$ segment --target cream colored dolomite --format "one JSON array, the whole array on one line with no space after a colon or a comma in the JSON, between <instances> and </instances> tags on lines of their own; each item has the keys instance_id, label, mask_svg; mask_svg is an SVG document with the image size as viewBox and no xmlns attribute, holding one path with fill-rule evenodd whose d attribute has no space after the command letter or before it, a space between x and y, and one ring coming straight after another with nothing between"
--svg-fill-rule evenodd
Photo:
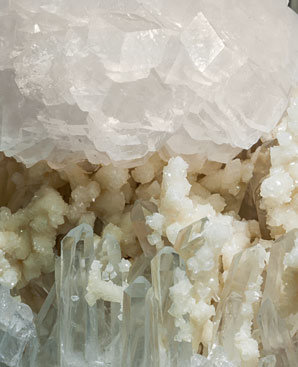
<instances>
[{"instance_id":1,"label":"cream colored dolomite","mask_svg":"<svg viewBox=\"0 0 298 367\"><path fill-rule=\"evenodd\" d=\"M270 173L268 177L264 179L261 186L262 206L267 211L268 221L268 225L271 229L272 235L277 236L297 227L298 215L297 207L298 208L298 144L298 91L294 92L290 106L287 111L287 114L271 136L277 139L277 145L270 148L271 166Z\"/></svg>"}]
</instances>

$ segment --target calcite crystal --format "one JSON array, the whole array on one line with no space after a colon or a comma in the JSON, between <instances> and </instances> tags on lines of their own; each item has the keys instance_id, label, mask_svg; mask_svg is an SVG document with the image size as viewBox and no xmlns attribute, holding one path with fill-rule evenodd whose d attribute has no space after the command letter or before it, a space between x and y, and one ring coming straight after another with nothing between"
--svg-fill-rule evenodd
<instances>
[{"instance_id":1,"label":"calcite crystal","mask_svg":"<svg viewBox=\"0 0 298 367\"><path fill-rule=\"evenodd\" d=\"M56 165L70 158L69 152L73 152L72 159L86 157L93 163L107 163L111 161L132 166L132 160L137 162L166 144L168 151L177 154L196 154L225 163L243 149L247 149L276 125L286 108L291 87L298 79L298 47L297 43L298 23L297 17L284 0L248 1L227 0L223 1L197 0L178 1L162 0L85 1L51 0L2 0L0 10L0 123L1 129L0 150L31 166L41 159L47 159Z\"/></svg>"}]
</instances>

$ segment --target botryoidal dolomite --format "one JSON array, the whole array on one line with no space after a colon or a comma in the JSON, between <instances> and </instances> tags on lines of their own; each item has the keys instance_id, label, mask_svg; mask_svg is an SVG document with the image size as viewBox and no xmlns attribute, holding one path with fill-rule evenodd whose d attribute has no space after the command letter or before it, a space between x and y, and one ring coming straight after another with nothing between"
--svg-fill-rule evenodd
<instances>
[{"instance_id":1,"label":"botryoidal dolomite","mask_svg":"<svg viewBox=\"0 0 298 367\"><path fill-rule=\"evenodd\" d=\"M71 159L87 158L91 163L117 163L132 166L166 144L168 151L177 154L199 154L209 159L226 163L243 149L248 149L264 134L272 130L285 111L291 86L298 82L298 17L288 6L286 0L182 0L99 0L72 1L68 0L0 0L0 102L6 107L2 110L0 150L30 166L44 158L56 166Z\"/></svg>"},{"instance_id":2,"label":"botryoidal dolomite","mask_svg":"<svg viewBox=\"0 0 298 367\"><path fill-rule=\"evenodd\" d=\"M298 233L295 224L297 213L295 197L298 126L298 98L294 91L287 112L275 130L263 137L258 145L225 164L204 160L187 162L179 156L168 158L166 150L155 153L142 165L130 169L106 165L96 165L83 161L54 170L44 160L28 168L11 158L1 156L0 265L0 362L10 367L114 366L131 367L164 366L213 367L296 366L297 358L298 312L297 305ZM254 205L253 214L247 209Z\"/></svg>"}]
</instances>

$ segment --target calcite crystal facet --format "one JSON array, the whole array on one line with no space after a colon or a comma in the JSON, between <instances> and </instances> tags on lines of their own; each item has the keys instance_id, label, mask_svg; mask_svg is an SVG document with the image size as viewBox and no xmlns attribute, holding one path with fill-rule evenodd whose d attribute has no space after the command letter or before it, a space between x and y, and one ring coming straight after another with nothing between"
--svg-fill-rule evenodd
<instances>
[{"instance_id":1,"label":"calcite crystal facet","mask_svg":"<svg viewBox=\"0 0 298 367\"><path fill-rule=\"evenodd\" d=\"M57 164L66 159L70 151L95 163L139 160L166 144L169 151L178 154L200 154L210 159L225 162L234 156L242 149L247 149L276 125L287 105L290 88L298 79L298 47L297 43L298 23L296 14L288 8L284 0L248 1L227 0L223 1L197 0L178 1L162 0L153 1L143 0L103 1L87 0L83 2L33 0L3 0L0 10L0 99L2 107L0 113L1 134L0 149L31 166L43 158Z\"/></svg>"}]
</instances>

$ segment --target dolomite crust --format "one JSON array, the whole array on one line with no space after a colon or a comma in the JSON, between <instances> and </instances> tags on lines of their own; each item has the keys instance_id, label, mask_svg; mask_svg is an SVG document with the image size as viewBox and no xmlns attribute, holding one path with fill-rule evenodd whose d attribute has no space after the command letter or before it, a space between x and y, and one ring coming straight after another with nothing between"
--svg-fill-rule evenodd
<instances>
[{"instance_id":1,"label":"dolomite crust","mask_svg":"<svg viewBox=\"0 0 298 367\"><path fill-rule=\"evenodd\" d=\"M298 48L296 37L298 30L298 18L283 0L246 1L226 0L222 1L192 0L181 2L166 0L150 1L146 0L102 1L89 0L73 3L68 1L52 0L50 4L45 0L4 0L0 10L0 99L5 108L0 111L1 140L0 150L30 166L42 159L46 159L56 166L68 160L85 158L94 163L114 163L133 166L166 144L168 152L190 155L197 154L219 162L227 162L244 148L248 149L276 125L286 108L291 87L298 81ZM153 173L152 167L147 166L146 175L136 170L132 177L149 182Z\"/></svg>"}]
</instances>

